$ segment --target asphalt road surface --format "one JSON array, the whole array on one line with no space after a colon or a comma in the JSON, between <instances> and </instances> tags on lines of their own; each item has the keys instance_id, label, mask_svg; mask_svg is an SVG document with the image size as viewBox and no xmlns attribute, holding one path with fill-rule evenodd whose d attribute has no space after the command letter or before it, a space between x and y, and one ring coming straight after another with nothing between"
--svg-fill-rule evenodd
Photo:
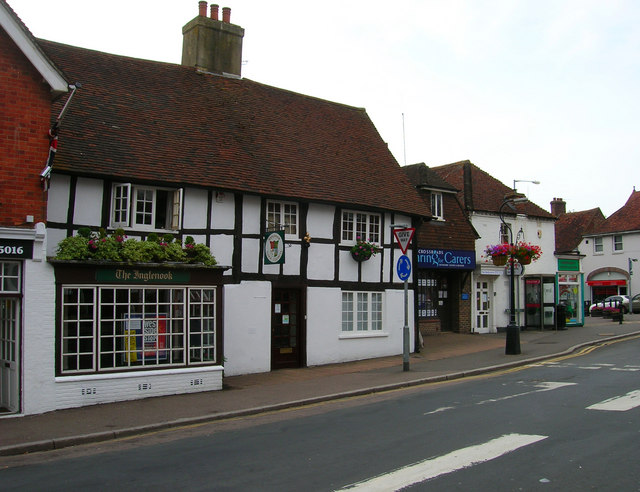
<instances>
[{"instance_id":1,"label":"asphalt road surface","mask_svg":"<svg viewBox=\"0 0 640 492\"><path fill-rule=\"evenodd\" d=\"M173 430L142 437L27 456L0 458L0 490L110 490L331 491L335 490L506 491L552 490L573 491L597 490L640 491L640 338L585 350L580 354L497 374L328 403L308 408Z\"/></svg>"}]
</instances>

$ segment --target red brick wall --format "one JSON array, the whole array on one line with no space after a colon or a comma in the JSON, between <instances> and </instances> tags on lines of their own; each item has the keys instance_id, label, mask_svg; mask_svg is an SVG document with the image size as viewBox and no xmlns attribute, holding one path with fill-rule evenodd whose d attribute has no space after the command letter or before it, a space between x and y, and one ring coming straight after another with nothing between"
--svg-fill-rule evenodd
<instances>
[{"instance_id":1,"label":"red brick wall","mask_svg":"<svg viewBox=\"0 0 640 492\"><path fill-rule=\"evenodd\" d=\"M51 101L49 87L6 33L0 28L0 150L0 221L0 226L5 227L25 226L32 229L33 225L26 222L27 215L33 215L35 223L46 219L46 194L42 188L39 175L45 165L48 153L49 142L47 134L50 125Z\"/></svg>"}]
</instances>

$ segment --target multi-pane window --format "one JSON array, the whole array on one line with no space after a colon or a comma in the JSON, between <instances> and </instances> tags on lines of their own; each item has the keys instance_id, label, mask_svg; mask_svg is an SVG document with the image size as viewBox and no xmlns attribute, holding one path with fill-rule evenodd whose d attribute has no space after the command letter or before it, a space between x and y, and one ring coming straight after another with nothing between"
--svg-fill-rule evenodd
<instances>
[{"instance_id":1,"label":"multi-pane window","mask_svg":"<svg viewBox=\"0 0 640 492\"><path fill-rule=\"evenodd\" d=\"M439 220L444 220L443 207L443 197L442 193L436 192L431 192L431 215Z\"/></svg>"},{"instance_id":2,"label":"multi-pane window","mask_svg":"<svg viewBox=\"0 0 640 492\"><path fill-rule=\"evenodd\" d=\"M623 239L622 235L614 235L613 238L613 250L616 251L622 251L623 249Z\"/></svg>"},{"instance_id":3,"label":"multi-pane window","mask_svg":"<svg viewBox=\"0 0 640 492\"><path fill-rule=\"evenodd\" d=\"M428 273L420 272L416 279L418 299L418 318L438 318L439 294L441 291L438 285L438 279L434 274Z\"/></svg>"},{"instance_id":4,"label":"multi-pane window","mask_svg":"<svg viewBox=\"0 0 640 492\"><path fill-rule=\"evenodd\" d=\"M510 235L510 225L505 223L501 223L500 226L500 242L504 244L506 243L510 243L511 242Z\"/></svg>"},{"instance_id":5,"label":"multi-pane window","mask_svg":"<svg viewBox=\"0 0 640 492\"><path fill-rule=\"evenodd\" d=\"M601 237L595 237L594 240L594 253L603 253L603 238Z\"/></svg>"},{"instance_id":6,"label":"multi-pane window","mask_svg":"<svg viewBox=\"0 0 640 492\"><path fill-rule=\"evenodd\" d=\"M86 286L77 287L67 286L63 288L61 343L61 369L63 373L95 371L107 371L165 366L182 366L194 364L211 363L216 361L216 342L215 288L211 287L106 287Z\"/></svg>"},{"instance_id":7,"label":"multi-pane window","mask_svg":"<svg viewBox=\"0 0 640 492\"><path fill-rule=\"evenodd\" d=\"M9 262L0 262L0 293L16 293L20 292L20 263L8 261Z\"/></svg>"},{"instance_id":8,"label":"multi-pane window","mask_svg":"<svg viewBox=\"0 0 640 492\"><path fill-rule=\"evenodd\" d=\"M166 189L133 185L129 183L123 184L114 184L112 189L111 212L111 227L133 228L147 230L178 230L181 224L182 189Z\"/></svg>"},{"instance_id":9,"label":"multi-pane window","mask_svg":"<svg viewBox=\"0 0 640 492\"><path fill-rule=\"evenodd\" d=\"M382 293L378 292L342 292L342 331L347 332L382 331L382 314L383 310Z\"/></svg>"},{"instance_id":10,"label":"multi-pane window","mask_svg":"<svg viewBox=\"0 0 640 492\"><path fill-rule=\"evenodd\" d=\"M354 244L358 238L379 244L381 236L381 219L379 214L370 214L352 211L343 211L342 216L342 243Z\"/></svg>"},{"instance_id":11,"label":"multi-pane window","mask_svg":"<svg viewBox=\"0 0 640 492\"><path fill-rule=\"evenodd\" d=\"M267 206L266 221L267 219L266 230L285 230L285 236L291 238L298 238L298 209L297 204L293 203L283 202L268 201Z\"/></svg>"}]
</instances>

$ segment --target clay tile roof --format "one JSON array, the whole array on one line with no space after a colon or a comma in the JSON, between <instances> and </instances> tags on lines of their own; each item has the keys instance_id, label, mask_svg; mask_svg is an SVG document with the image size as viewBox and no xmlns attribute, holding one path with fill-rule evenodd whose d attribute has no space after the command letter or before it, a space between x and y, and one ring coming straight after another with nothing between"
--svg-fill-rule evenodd
<instances>
[{"instance_id":1,"label":"clay tile roof","mask_svg":"<svg viewBox=\"0 0 640 492\"><path fill-rule=\"evenodd\" d=\"M429 168L434 171L443 179L459 190L459 198L467 210L479 212L498 213L505 196L513 191L512 189L467 160L445 165ZM551 214L531 201L526 203L516 204L517 213L525 214L529 216L550 219L556 218ZM508 214L512 212L507 210Z\"/></svg>"},{"instance_id":2,"label":"clay tile roof","mask_svg":"<svg viewBox=\"0 0 640 492\"><path fill-rule=\"evenodd\" d=\"M612 214L595 232L600 234L619 232L636 231L640 231L640 192L634 189L624 206Z\"/></svg>"},{"instance_id":3,"label":"clay tile roof","mask_svg":"<svg viewBox=\"0 0 640 492\"><path fill-rule=\"evenodd\" d=\"M413 215L430 215L428 210L381 138L365 110L283 90L245 79L230 78L199 72L193 68L120 56L40 40L45 51L72 79L81 83L62 125L54 169L58 172L144 182L208 187L295 199L354 205L397 211Z\"/></svg>"},{"instance_id":4,"label":"clay tile roof","mask_svg":"<svg viewBox=\"0 0 640 492\"><path fill-rule=\"evenodd\" d=\"M591 233L597 230L606 220L599 207L590 210L575 212L561 214L555 224L555 245L556 253L567 253L576 250L580 243L583 235Z\"/></svg>"},{"instance_id":5,"label":"clay tile roof","mask_svg":"<svg viewBox=\"0 0 640 492\"><path fill-rule=\"evenodd\" d=\"M413 184L417 186L422 186L445 191L458 192L458 189L443 179L435 172L428 167L424 162L411 165L403 166L403 169Z\"/></svg>"}]
</instances>

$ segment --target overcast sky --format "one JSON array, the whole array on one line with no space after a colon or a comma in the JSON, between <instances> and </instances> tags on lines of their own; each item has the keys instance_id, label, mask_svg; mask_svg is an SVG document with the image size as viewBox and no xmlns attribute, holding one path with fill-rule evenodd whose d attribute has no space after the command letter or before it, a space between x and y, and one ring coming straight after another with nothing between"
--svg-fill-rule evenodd
<instances>
[{"instance_id":1,"label":"overcast sky","mask_svg":"<svg viewBox=\"0 0 640 492\"><path fill-rule=\"evenodd\" d=\"M640 180L640 97L640 3L636 0L340 0L229 0L219 5L231 7L231 22L245 28L243 77L281 88L365 109L400 165L422 162L435 166L468 159L510 187L514 180L538 180L542 184L518 183L518 190L527 193L531 200L548 211L552 197L564 198L569 212L599 207L607 217L622 206ZM180 64L183 25L198 14L198 0L109 0L103 1L7 0L36 37L112 53Z\"/></svg>"}]
</instances>

